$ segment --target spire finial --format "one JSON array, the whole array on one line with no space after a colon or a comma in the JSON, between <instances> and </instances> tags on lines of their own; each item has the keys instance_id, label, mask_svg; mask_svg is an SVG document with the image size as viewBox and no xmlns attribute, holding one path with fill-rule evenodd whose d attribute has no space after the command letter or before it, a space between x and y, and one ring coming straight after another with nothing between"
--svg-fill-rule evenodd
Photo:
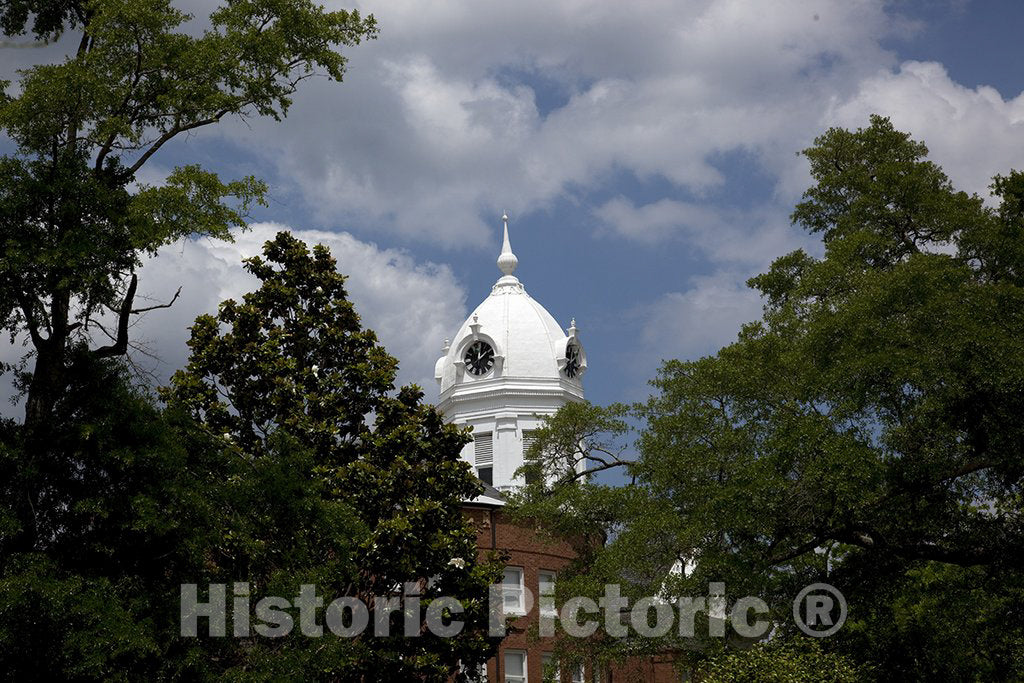
<instances>
[{"instance_id":1,"label":"spire finial","mask_svg":"<svg viewBox=\"0 0 1024 683\"><path fill-rule=\"evenodd\" d=\"M503 243L501 252L497 260L497 264L504 275L512 275L517 268L518 260L511 249L508 232L508 218L507 213L503 212L502 218L504 226Z\"/></svg>"}]
</instances>

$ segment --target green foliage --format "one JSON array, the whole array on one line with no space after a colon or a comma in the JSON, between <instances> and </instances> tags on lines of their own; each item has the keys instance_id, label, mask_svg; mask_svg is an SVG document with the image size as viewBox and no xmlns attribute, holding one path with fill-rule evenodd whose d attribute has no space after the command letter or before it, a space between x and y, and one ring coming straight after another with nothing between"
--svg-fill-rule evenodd
<instances>
[{"instance_id":1,"label":"green foliage","mask_svg":"<svg viewBox=\"0 0 1024 683\"><path fill-rule=\"evenodd\" d=\"M6 0L0 8L0 29L7 35L20 35L29 30L29 20L32 20L31 31L37 38L45 40L55 40L67 29L73 29L84 22L85 6L81 0Z\"/></svg>"},{"instance_id":2,"label":"green foliage","mask_svg":"<svg viewBox=\"0 0 1024 683\"><path fill-rule=\"evenodd\" d=\"M286 113L297 85L320 69L333 80L341 80L346 62L335 46L356 44L377 34L373 17L363 19L357 11L326 12L309 0L241 0L225 4L210 15L210 27L197 37L180 29L191 16L171 6L169 0L96 0L68 3L74 7L61 20L83 32L82 47L60 64L40 65L22 72L21 93L0 110L0 122L24 153L52 158L55 146L70 152L88 149L97 169L102 169L107 159L138 151L148 154L178 133L213 123L227 115L281 116ZM7 34L20 31L13 9L7 8ZM141 166L138 159L128 167L128 176Z\"/></svg>"},{"instance_id":3,"label":"green foliage","mask_svg":"<svg viewBox=\"0 0 1024 683\"><path fill-rule=\"evenodd\" d=\"M0 440L0 581L0 667L14 680L127 679L129 669L155 672L177 629L175 621L179 576L191 574L203 566L203 555L225 528L212 504L223 470L206 450L185 451L165 417L130 383L127 372L118 362L107 360L77 362L68 388L57 402L46 440L26 445L24 428L8 424Z\"/></svg>"},{"instance_id":4,"label":"green foliage","mask_svg":"<svg viewBox=\"0 0 1024 683\"><path fill-rule=\"evenodd\" d=\"M397 362L378 345L374 334L361 326L328 250L320 245L309 252L304 243L284 232L264 246L264 256L247 259L245 266L261 283L239 303L225 300L216 316L200 316L192 329L190 361L163 394L173 407L187 411L205 433L236 458L258 462L275 457L275 445L282 440L299 447L306 458L307 486L319 491L322 499L349 511L348 545L324 544L325 557L310 564L325 602L344 595L358 596L370 605L372 597L394 595L396 586L432 580L423 597L424 607L436 596L459 598L466 609L464 635L449 639L430 636L353 639L330 667L333 676L354 680L365 674L384 681L419 676L446 677L460 660L470 670L490 655L493 643L486 638L488 586L499 576L500 565L476 562L476 535L462 515L461 503L481 490L459 455L469 436L444 421L434 408L422 404L419 387L404 387L392 395ZM284 543L240 548L236 554L249 560L233 571L261 586L269 584Z\"/></svg>"},{"instance_id":5,"label":"green foliage","mask_svg":"<svg viewBox=\"0 0 1024 683\"><path fill-rule=\"evenodd\" d=\"M859 253L858 258L882 268L920 250L921 246L947 244L957 238L962 231L975 228L983 211L980 198L956 191L940 168L926 159L927 149L923 143L911 140L908 134L896 131L888 120L877 115L872 117L870 127L853 132L833 128L815 141L815 146L804 151L816 184L805 192L803 201L796 206L791 219L811 232L821 232L826 245L853 241Z\"/></svg>"},{"instance_id":6,"label":"green foliage","mask_svg":"<svg viewBox=\"0 0 1024 683\"><path fill-rule=\"evenodd\" d=\"M246 295L243 302L224 301L217 316L201 315L192 327L192 356L187 368L175 374L173 397L188 407L215 434L231 435L245 452L261 452L266 436L279 428L315 449L319 458L349 461L354 457L337 449L350 449L371 434L364 416L382 406L387 392L392 389L397 362L378 345L373 331L363 330L327 248L317 245L311 256L302 242L282 232L265 247L265 259L256 257L245 260L245 268L262 282L258 290Z\"/></svg>"},{"instance_id":7,"label":"green foliage","mask_svg":"<svg viewBox=\"0 0 1024 683\"><path fill-rule=\"evenodd\" d=\"M750 681L758 681L764 683L858 683L865 679L865 673L843 656L825 653L817 642L809 639L798 639L779 643L759 643L747 651L722 654L711 661L698 675L697 679L703 683L746 683Z\"/></svg>"},{"instance_id":8,"label":"green foliage","mask_svg":"<svg viewBox=\"0 0 1024 683\"><path fill-rule=\"evenodd\" d=\"M863 636L833 641L855 660L877 662L876 677L888 669L958 675L954 660L974 662L991 650L1007 665L998 676L1019 676L1021 632L1015 596L1004 611L986 609L966 639L939 604L994 596L1019 583L1024 550L1024 519L1021 507L1024 430L1024 240L1024 173L996 177L993 189L1001 204L996 210L955 189L937 166L924 158L927 149L876 116L869 127L858 131L830 130L806 151L815 183L793 213L793 221L824 237L823 259L798 251L777 259L770 271L749 281L766 298L763 319L744 326L735 342L706 359L666 362L652 383L656 392L645 404L612 410L612 418L637 420L641 425L634 463L621 463L633 481L624 491L588 483L532 489L520 514L536 515L562 529L585 529L609 539L570 580L593 591L617 573L625 595L705 595L710 581L724 581L728 596L758 595L769 603L779 636L793 630L790 602L803 585L824 580L840 588L850 600L850 628ZM553 417L548 428L561 444L622 437L622 430L597 408L582 420L575 408ZM944 596L930 601L915 573L939 567L945 580L929 583ZM613 651L679 645L667 638L657 645L626 640L609 644ZM904 609L934 618L932 636L922 638L923 622L899 617ZM985 575L974 593L963 583L974 571ZM687 576L669 570L688 559L697 565ZM910 642L930 649L909 657ZM890 594L869 590L880 583L894 587ZM716 649L721 640L687 645ZM542 458L555 464L557 446Z\"/></svg>"},{"instance_id":9,"label":"green foliage","mask_svg":"<svg viewBox=\"0 0 1024 683\"><path fill-rule=\"evenodd\" d=\"M0 25L8 36L30 30L40 39L54 39L68 29L82 32L78 50L59 64L41 64L21 72L17 95L0 97L0 129L17 144L17 154L0 160L0 328L14 336L27 334L36 357L34 373L22 377L27 391L26 422L41 429L65 383L70 348L105 332L114 343L94 349L94 357L122 355L128 350L128 319L141 311L133 305L140 256L183 237L199 235L230 239L230 230L242 227L251 205L263 202L266 184L251 177L229 183L193 164L175 169L161 187L135 186L135 174L167 143L184 133L215 124L226 117L285 116L300 82L318 73L340 81L346 64L337 46L353 46L376 35L375 21L354 11L328 11L308 0L235 0L212 12L208 27L196 36L183 25L193 18L164 0L20 0L0 6Z\"/></svg>"},{"instance_id":10,"label":"green foliage","mask_svg":"<svg viewBox=\"0 0 1024 683\"><path fill-rule=\"evenodd\" d=\"M867 566L859 560L845 570L860 580L847 582L853 589L847 597L857 608L830 646L876 663L875 679L886 681L927 680L992 681L1020 678L1020 662L1024 659L1024 644L1019 625L1024 614L1024 590L1020 573L997 572L985 567L963 567L933 562L923 563L909 570L883 563Z\"/></svg>"},{"instance_id":11,"label":"green foliage","mask_svg":"<svg viewBox=\"0 0 1024 683\"><path fill-rule=\"evenodd\" d=\"M501 567L476 561L475 535L463 519L460 503L479 488L458 455L468 436L443 422L416 387L393 388L396 363L362 327L328 253L282 234L246 266L261 282L259 290L195 322L189 367L175 376L164 411L132 384L118 357L127 353L129 319L144 310L134 306L140 258L175 240L197 235L229 239L267 189L254 177L228 182L194 164L179 167L159 186L136 184L136 173L173 138L231 117L284 117L299 83L319 73L341 81L346 61L338 49L376 36L375 21L354 11L327 11L309 0L229 0L211 14L206 28L185 27L192 18L165 0L14 0L0 5L0 26L8 36L30 31L43 41L80 30L79 48L62 62L24 70L15 96L0 96L0 128L17 146L16 154L0 159L0 327L12 337L27 336L36 365L17 377L27 393L25 425L3 423L0 448L0 669L18 680L59 679L399 680L414 677L442 679L493 654L495 643L485 637L487 590ZM423 610L440 594L463 599L465 631L459 638L183 638L178 635L180 584L250 582L253 602L266 595L294 597L300 584L315 584L321 598L390 596L406 581L424 585ZM401 615L391 616L393 633L402 632ZM107 346L93 345L97 333L111 337Z\"/></svg>"},{"instance_id":12,"label":"green foliage","mask_svg":"<svg viewBox=\"0 0 1024 683\"><path fill-rule=\"evenodd\" d=\"M46 438L30 435L22 425L3 423L0 442L0 669L17 680L287 679L371 680L448 679L460 661L469 668L493 655L497 642L486 637L488 588L500 576L501 564L478 562L474 533L461 513L461 500L477 494L480 487L458 455L469 437L422 403L417 387L393 388L396 363L360 325L329 252L282 233L245 265L262 284L240 302L224 301L217 316L202 316L193 328L191 361L163 392L168 407L158 410L117 359L95 359L81 346L66 389L56 403ZM371 629L363 638L305 637L298 628L284 638L183 638L179 631L181 583L198 583L202 600L208 584L223 583L230 584L249 582L252 606L265 595L294 600L301 584L313 584L325 604L340 596L356 596L369 605L411 583L422 586L421 610L442 594L460 599L465 630L456 638L405 637L402 612L390 615L391 637L374 637Z\"/></svg>"}]
</instances>

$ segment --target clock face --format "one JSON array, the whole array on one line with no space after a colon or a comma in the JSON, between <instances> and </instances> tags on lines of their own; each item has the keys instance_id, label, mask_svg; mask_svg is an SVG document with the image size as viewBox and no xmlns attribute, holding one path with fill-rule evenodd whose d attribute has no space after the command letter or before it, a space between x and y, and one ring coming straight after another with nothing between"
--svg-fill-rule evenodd
<instances>
[{"instance_id":1,"label":"clock face","mask_svg":"<svg viewBox=\"0 0 1024 683\"><path fill-rule=\"evenodd\" d=\"M571 378L575 378L579 373L581 365L581 354L579 346L571 341L566 348L566 361L564 370L567 377Z\"/></svg>"},{"instance_id":2,"label":"clock face","mask_svg":"<svg viewBox=\"0 0 1024 683\"><path fill-rule=\"evenodd\" d=\"M476 341L468 348L464 357L464 361L467 369L472 375L481 376L490 371L494 364L494 350L489 344L483 341Z\"/></svg>"}]
</instances>

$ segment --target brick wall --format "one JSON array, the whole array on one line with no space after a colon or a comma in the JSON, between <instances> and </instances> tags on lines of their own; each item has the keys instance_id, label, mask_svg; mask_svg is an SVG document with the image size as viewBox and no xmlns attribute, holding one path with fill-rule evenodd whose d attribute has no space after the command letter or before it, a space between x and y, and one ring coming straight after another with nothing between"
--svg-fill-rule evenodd
<instances>
[{"instance_id":1,"label":"brick wall","mask_svg":"<svg viewBox=\"0 0 1024 683\"><path fill-rule=\"evenodd\" d=\"M563 541L548 538L534 526L528 523L512 523L498 507L466 505L463 511L476 527L479 555L482 559L492 550L503 552L509 556L507 566L523 568L523 585L530 589L536 598L539 594L538 572L542 570L561 572L576 556L570 545ZM488 681L503 683L505 673L503 668L505 651L524 651L527 656L528 683L541 683L543 669L542 654L553 651L553 643L549 640L529 635L531 628L537 626L538 608L536 603L528 614L513 621L496 657L488 662ZM673 665L671 656L635 658L623 664L600 671L600 683L678 683L680 677ZM585 666L585 680L589 683L593 681L594 672L590 666ZM564 682L570 682L570 672L564 670L561 677Z\"/></svg>"}]
</instances>

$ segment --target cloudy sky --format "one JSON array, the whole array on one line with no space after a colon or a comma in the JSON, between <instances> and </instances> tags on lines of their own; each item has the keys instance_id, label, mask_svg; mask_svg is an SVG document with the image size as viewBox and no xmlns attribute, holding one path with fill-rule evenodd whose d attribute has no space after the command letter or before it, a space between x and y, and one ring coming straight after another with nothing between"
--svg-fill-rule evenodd
<instances>
[{"instance_id":1,"label":"cloudy sky","mask_svg":"<svg viewBox=\"0 0 1024 683\"><path fill-rule=\"evenodd\" d=\"M1024 3L969 0L721 0L612 2L608 0L435 1L369 0L355 5L380 21L380 39L350 50L349 74L341 85L323 79L305 84L285 122L229 123L185 139L155 156L141 180L157 183L174 165L197 160L228 178L254 173L271 183L270 204L236 243L186 242L167 248L141 271L141 290L159 300L184 287L174 309L152 312L134 331L160 361L138 356L161 379L184 362L188 322L252 286L238 262L283 226L332 249L363 317L402 363L401 380L419 382L436 398L431 369L442 344L497 279L501 212L507 210L520 279L565 327L575 317L588 353L587 396L600 403L641 398L662 358L697 358L733 340L740 324L759 316L760 302L743 282L795 247L817 250L816 241L789 224L788 214L810 182L805 161L796 154L829 126L858 127L877 111L925 143L959 188L985 195L991 175L1024 166L1024 72L1018 67ZM4 73L50 55L50 49L15 49L6 43L0 54ZM179 4L201 15L214 3L191 0Z\"/></svg>"}]
</instances>

